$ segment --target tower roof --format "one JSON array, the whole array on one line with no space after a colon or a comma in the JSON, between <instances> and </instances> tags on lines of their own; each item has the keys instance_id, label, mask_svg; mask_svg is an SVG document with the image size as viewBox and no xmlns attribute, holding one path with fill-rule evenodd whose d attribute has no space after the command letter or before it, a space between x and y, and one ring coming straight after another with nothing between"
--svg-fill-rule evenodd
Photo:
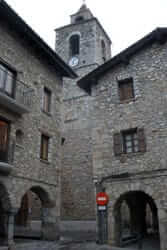
<instances>
[{"instance_id":1,"label":"tower roof","mask_svg":"<svg viewBox=\"0 0 167 250\"><path fill-rule=\"evenodd\" d=\"M86 4L84 3L83 3L80 8L78 12L84 11L88 9Z\"/></svg>"},{"instance_id":2,"label":"tower roof","mask_svg":"<svg viewBox=\"0 0 167 250\"><path fill-rule=\"evenodd\" d=\"M88 7L87 6L85 2L85 0L77 12L72 15L71 16L71 24L76 23L76 20L79 18L83 18L81 19L85 21L90 19L94 17L92 13Z\"/></svg>"}]
</instances>

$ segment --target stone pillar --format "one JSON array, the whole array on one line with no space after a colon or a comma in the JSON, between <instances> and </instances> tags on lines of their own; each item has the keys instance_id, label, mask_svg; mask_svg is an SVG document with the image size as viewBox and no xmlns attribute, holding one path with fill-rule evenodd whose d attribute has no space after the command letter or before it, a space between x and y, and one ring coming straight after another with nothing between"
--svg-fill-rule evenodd
<instances>
[{"instance_id":1,"label":"stone pillar","mask_svg":"<svg viewBox=\"0 0 167 250\"><path fill-rule=\"evenodd\" d=\"M18 210L17 208L12 208L11 210L6 212L5 215L5 241L9 247L10 249L14 249L14 218Z\"/></svg>"},{"instance_id":2,"label":"stone pillar","mask_svg":"<svg viewBox=\"0 0 167 250\"><path fill-rule=\"evenodd\" d=\"M159 220L159 224L160 240L160 244L161 248L159 249L163 250L167 250L167 236L166 238L167 232L167 210L162 208L161 207L158 211Z\"/></svg>"},{"instance_id":3,"label":"stone pillar","mask_svg":"<svg viewBox=\"0 0 167 250\"><path fill-rule=\"evenodd\" d=\"M54 208L42 208L42 239L44 240L48 240L52 241L58 240L60 235L59 224L59 219L54 216L54 211L53 213Z\"/></svg>"}]
</instances>

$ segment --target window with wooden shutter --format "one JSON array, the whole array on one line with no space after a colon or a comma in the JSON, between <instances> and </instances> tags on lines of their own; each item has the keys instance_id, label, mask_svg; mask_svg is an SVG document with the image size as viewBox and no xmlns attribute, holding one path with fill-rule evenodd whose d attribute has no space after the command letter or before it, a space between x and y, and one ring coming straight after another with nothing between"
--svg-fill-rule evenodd
<instances>
[{"instance_id":1,"label":"window with wooden shutter","mask_svg":"<svg viewBox=\"0 0 167 250\"><path fill-rule=\"evenodd\" d=\"M123 140L123 152L126 153L135 153L139 151L139 145L138 138L137 129L135 129L137 128L125 131L122 132Z\"/></svg>"},{"instance_id":2,"label":"window with wooden shutter","mask_svg":"<svg viewBox=\"0 0 167 250\"><path fill-rule=\"evenodd\" d=\"M117 156L121 154L122 152L122 140L121 133L115 133L113 139L114 154Z\"/></svg>"},{"instance_id":3,"label":"window with wooden shutter","mask_svg":"<svg viewBox=\"0 0 167 250\"><path fill-rule=\"evenodd\" d=\"M49 147L49 137L43 134L41 136L41 144L40 153L40 157L43 161L44 160L48 161L48 157Z\"/></svg>"},{"instance_id":4,"label":"window with wooden shutter","mask_svg":"<svg viewBox=\"0 0 167 250\"><path fill-rule=\"evenodd\" d=\"M133 153L142 152L146 152L146 141L145 137L144 130L143 128L133 128L135 129L125 130L127 131L122 131L123 147L123 153Z\"/></svg>"},{"instance_id":5,"label":"window with wooden shutter","mask_svg":"<svg viewBox=\"0 0 167 250\"><path fill-rule=\"evenodd\" d=\"M144 130L144 128L140 128L137 130L139 145L139 151L142 152L146 152L146 140Z\"/></svg>"},{"instance_id":6,"label":"window with wooden shutter","mask_svg":"<svg viewBox=\"0 0 167 250\"><path fill-rule=\"evenodd\" d=\"M127 78L129 79L125 79L118 82L119 93L120 101L124 101L129 100L134 98L134 92L133 83L133 79L131 78Z\"/></svg>"}]
</instances>

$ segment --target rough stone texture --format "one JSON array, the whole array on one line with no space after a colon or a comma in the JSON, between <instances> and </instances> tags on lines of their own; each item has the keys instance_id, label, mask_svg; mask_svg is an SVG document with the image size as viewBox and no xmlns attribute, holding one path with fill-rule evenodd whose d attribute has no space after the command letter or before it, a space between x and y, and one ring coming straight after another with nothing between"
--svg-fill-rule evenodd
<instances>
[{"instance_id":1,"label":"rough stone texture","mask_svg":"<svg viewBox=\"0 0 167 250\"><path fill-rule=\"evenodd\" d=\"M62 173L62 177L61 181L62 185L61 194L62 203L61 216L63 220L90 220L95 219L95 193L93 180L92 157L92 143L91 136L92 122L91 118L92 112L92 97L89 96L76 85L78 79L97 67L100 64L104 62L102 58L101 40L103 39L106 44L107 58L109 59L111 54L110 49L110 41L104 31L95 18L93 18L88 8L86 10L78 12L72 16L72 22L71 24L56 30L56 52L68 63L70 58L69 47L69 40L72 35L77 34L80 36L80 54L78 55L79 63L74 69L78 76L76 80L70 80L64 79L64 88L63 93L64 99L62 111L62 116L64 123L63 136L66 140L63 146ZM82 16L86 19L80 23L73 23L76 17Z\"/></svg>"},{"instance_id":2,"label":"rough stone texture","mask_svg":"<svg viewBox=\"0 0 167 250\"><path fill-rule=\"evenodd\" d=\"M4 199L3 196L5 195L7 202L4 202L3 206L7 206L8 209L13 208L19 208L21 203L22 198L27 191L33 187L39 187L34 189L40 198L44 207L48 207L47 214L47 218L43 218L45 226L49 223L52 224L52 228L56 227L55 235L50 238L57 238L60 213L60 186L59 177L61 157L60 158L61 137L60 133L61 119L60 113L62 86L62 80L56 71L54 67L48 65L43 57L38 54L25 39L16 34L14 30L1 20L0 31L0 56L1 60L17 70L17 80L21 81L33 90L32 95L32 105L29 113L19 116L0 106L0 116L10 121L10 136L9 140L11 144L16 141L16 132L19 128L23 133L23 139L21 144L16 144L14 153L13 166L13 170L9 176L0 175L0 181L4 187L5 193L4 191L0 198L3 203ZM40 161L40 149L41 133L43 132L50 136L49 155L49 162ZM49 88L52 92L51 114L47 114L42 111L43 90L44 86ZM52 205L52 208L48 208L49 201Z\"/></svg>"},{"instance_id":3,"label":"rough stone texture","mask_svg":"<svg viewBox=\"0 0 167 250\"><path fill-rule=\"evenodd\" d=\"M166 43L162 45L155 43L151 46L146 48L134 56L130 60L130 64L126 65L120 64L110 70L99 79L97 86L93 87L92 94L94 99L93 124L93 131L92 135L93 141L93 170L94 174L99 180L103 177L127 172L137 174L132 177L116 180L111 179L105 182L104 185L109 196L110 200L108 207L108 230L109 240L112 245L116 244L116 230L118 221L115 221L115 212L116 204L120 196L131 191L142 191L152 197L158 209L159 222L161 242L161 250L167 249L166 236L167 228L166 223L167 219L166 208L166 202L167 198L166 193L166 168L167 156L166 152L167 140L166 134L167 130L166 108L167 104L166 85L167 47ZM114 156L113 141L113 134L120 131L138 127L139 128L144 128L147 146L147 150L145 153L125 154L118 156ZM119 98L117 81L125 78L133 77L135 97L133 101L125 103L120 103Z\"/></svg>"}]
</instances>

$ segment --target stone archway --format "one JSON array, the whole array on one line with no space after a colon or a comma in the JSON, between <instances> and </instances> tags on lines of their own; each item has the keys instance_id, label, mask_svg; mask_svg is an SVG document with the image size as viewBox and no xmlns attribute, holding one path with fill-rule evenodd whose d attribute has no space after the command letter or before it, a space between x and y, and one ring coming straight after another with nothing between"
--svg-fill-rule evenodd
<instances>
[{"instance_id":1,"label":"stone archway","mask_svg":"<svg viewBox=\"0 0 167 250\"><path fill-rule=\"evenodd\" d=\"M15 218L15 232L16 232L15 236L19 237L36 238L42 238L49 239L50 237L50 232L53 230L50 230L51 226L52 223L49 223L48 220L52 214L52 210L54 206L54 204L51 199L47 191L41 187L39 186L33 186L23 195L20 208ZM53 218L52 221L54 221Z\"/></svg>"},{"instance_id":2,"label":"stone archway","mask_svg":"<svg viewBox=\"0 0 167 250\"><path fill-rule=\"evenodd\" d=\"M118 246L124 246L131 243L138 242L142 240L144 242L145 239L154 238L154 241L156 238L158 243L159 239L158 218L157 208L155 203L152 197L149 196L149 195L142 191L130 191L120 195L120 196L117 200L114 207L114 224L115 226L114 231L115 245ZM122 213L122 203L126 203L129 210L129 220L128 224L130 225L128 235L124 233L123 222L123 215L125 216L126 215ZM146 217L146 209L148 205L152 214L153 221L152 230L148 230L147 222ZM159 249L161 248L158 245ZM159 243L155 244L159 245Z\"/></svg>"}]
</instances>

